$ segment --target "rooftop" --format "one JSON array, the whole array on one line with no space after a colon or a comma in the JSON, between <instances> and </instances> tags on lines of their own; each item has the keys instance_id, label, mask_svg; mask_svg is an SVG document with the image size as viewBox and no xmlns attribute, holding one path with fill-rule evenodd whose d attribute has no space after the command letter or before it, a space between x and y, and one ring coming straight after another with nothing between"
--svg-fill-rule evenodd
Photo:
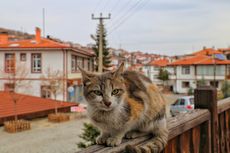
<instances>
[{"instance_id":1,"label":"rooftop","mask_svg":"<svg viewBox=\"0 0 230 153\"><path fill-rule=\"evenodd\" d=\"M55 107L55 103L56 103L58 108L61 109L66 109L70 110L70 107L78 105L77 103L74 103L57 101L49 99L45 99L43 98L26 95L19 94L15 94L14 98L15 97L19 99L17 103L17 113L19 118L30 117L35 115L36 116L41 114L44 115L48 115L48 113L54 112ZM2 122L13 118L14 114L14 103L12 99L12 94L11 96L9 92L0 91L0 98L1 96L0 103L0 124L2 124Z\"/></svg>"}]
</instances>

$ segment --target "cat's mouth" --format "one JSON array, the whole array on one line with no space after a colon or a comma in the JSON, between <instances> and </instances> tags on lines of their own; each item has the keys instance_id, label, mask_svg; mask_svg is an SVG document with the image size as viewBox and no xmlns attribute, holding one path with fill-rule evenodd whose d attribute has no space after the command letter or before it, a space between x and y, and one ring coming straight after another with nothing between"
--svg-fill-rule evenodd
<instances>
[{"instance_id":1,"label":"cat's mouth","mask_svg":"<svg viewBox=\"0 0 230 153\"><path fill-rule=\"evenodd\" d=\"M101 108L103 111L111 111L115 108L112 107L109 107L105 106Z\"/></svg>"}]
</instances>

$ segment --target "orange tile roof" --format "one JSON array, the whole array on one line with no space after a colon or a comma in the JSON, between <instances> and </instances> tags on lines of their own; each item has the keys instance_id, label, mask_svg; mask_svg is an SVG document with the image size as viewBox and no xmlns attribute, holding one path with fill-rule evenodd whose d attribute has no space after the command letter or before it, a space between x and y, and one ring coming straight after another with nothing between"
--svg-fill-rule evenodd
<instances>
[{"instance_id":1,"label":"orange tile roof","mask_svg":"<svg viewBox=\"0 0 230 153\"><path fill-rule=\"evenodd\" d=\"M1 43L0 41L0 48L67 48L71 46L68 44L60 43L49 39L43 38L42 37L40 42L36 42L36 40L34 39L23 40L15 41L9 41L6 43Z\"/></svg>"},{"instance_id":2,"label":"orange tile roof","mask_svg":"<svg viewBox=\"0 0 230 153\"><path fill-rule=\"evenodd\" d=\"M187 57L176 61L169 64L167 65L171 66L184 65L211 65L215 63L215 64L219 65L223 65L230 64L230 60L222 60L214 59L211 57L209 56L199 55L197 56Z\"/></svg>"},{"instance_id":3,"label":"orange tile roof","mask_svg":"<svg viewBox=\"0 0 230 153\"><path fill-rule=\"evenodd\" d=\"M158 60L154 60L148 63L147 65L156 66L162 67L167 66L167 65L169 62L169 60L167 59L160 59Z\"/></svg>"},{"instance_id":4,"label":"orange tile roof","mask_svg":"<svg viewBox=\"0 0 230 153\"><path fill-rule=\"evenodd\" d=\"M57 103L58 108L62 108L74 106L78 105L77 103L63 102L53 100L49 99L45 99L43 98L26 95L18 94L16 94L17 98L19 98L18 102L17 103L17 112L18 116L22 115L31 114L39 112L47 111L56 109L55 108L55 103ZM12 97L9 93L9 92L0 91L0 98L1 96L0 103L0 124L1 122L1 121L8 117L14 116L14 102L12 101Z\"/></svg>"},{"instance_id":5,"label":"orange tile roof","mask_svg":"<svg viewBox=\"0 0 230 153\"><path fill-rule=\"evenodd\" d=\"M218 54L222 54L222 52L218 50L216 50L212 48L207 48L193 53L191 54L196 56L199 55L209 55Z\"/></svg>"}]
</instances>

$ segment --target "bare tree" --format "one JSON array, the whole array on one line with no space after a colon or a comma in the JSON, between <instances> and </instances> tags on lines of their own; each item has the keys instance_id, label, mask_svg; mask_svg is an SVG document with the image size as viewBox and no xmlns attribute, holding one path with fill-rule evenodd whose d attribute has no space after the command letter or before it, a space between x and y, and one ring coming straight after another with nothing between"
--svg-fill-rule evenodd
<instances>
[{"instance_id":1,"label":"bare tree","mask_svg":"<svg viewBox=\"0 0 230 153\"><path fill-rule=\"evenodd\" d=\"M59 94L63 93L63 82L64 84L63 77L63 73L61 71L57 70L51 70L51 68L48 68L45 74L41 76L43 88L43 90L50 93L52 99L56 100L58 95ZM56 115L58 111L57 102L55 102L55 113Z\"/></svg>"},{"instance_id":2,"label":"bare tree","mask_svg":"<svg viewBox=\"0 0 230 153\"><path fill-rule=\"evenodd\" d=\"M16 94L18 93L22 93L22 90L23 88L29 90L27 89L31 87L30 86L31 81L26 79L29 73L28 69L27 69L25 64L18 62L17 64L16 61L11 61L13 66L11 67L13 68L9 70L11 71L3 71L1 72L3 77L6 78L6 91L10 93L9 94L14 104L14 112L15 120L18 120L17 110L17 106L18 102L24 98L24 96L22 95Z\"/></svg>"}]
</instances>

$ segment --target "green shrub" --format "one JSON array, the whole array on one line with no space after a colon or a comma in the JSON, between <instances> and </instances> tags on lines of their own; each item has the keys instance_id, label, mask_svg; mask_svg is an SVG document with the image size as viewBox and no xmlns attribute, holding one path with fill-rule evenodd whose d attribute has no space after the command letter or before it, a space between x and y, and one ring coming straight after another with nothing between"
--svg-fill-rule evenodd
<instances>
[{"instance_id":1,"label":"green shrub","mask_svg":"<svg viewBox=\"0 0 230 153\"><path fill-rule=\"evenodd\" d=\"M100 133L98 129L91 124L89 123L84 123L83 133L79 136L82 140L83 138L83 141L78 143L78 145L77 143L78 148L85 148L90 146L96 144L96 137L99 136Z\"/></svg>"},{"instance_id":2,"label":"green shrub","mask_svg":"<svg viewBox=\"0 0 230 153\"><path fill-rule=\"evenodd\" d=\"M188 91L188 95L193 95L194 94L194 90L191 86Z\"/></svg>"},{"instance_id":3,"label":"green shrub","mask_svg":"<svg viewBox=\"0 0 230 153\"><path fill-rule=\"evenodd\" d=\"M222 86L221 90L224 96L224 98L230 97L230 82L228 81L224 81Z\"/></svg>"}]
</instances>

